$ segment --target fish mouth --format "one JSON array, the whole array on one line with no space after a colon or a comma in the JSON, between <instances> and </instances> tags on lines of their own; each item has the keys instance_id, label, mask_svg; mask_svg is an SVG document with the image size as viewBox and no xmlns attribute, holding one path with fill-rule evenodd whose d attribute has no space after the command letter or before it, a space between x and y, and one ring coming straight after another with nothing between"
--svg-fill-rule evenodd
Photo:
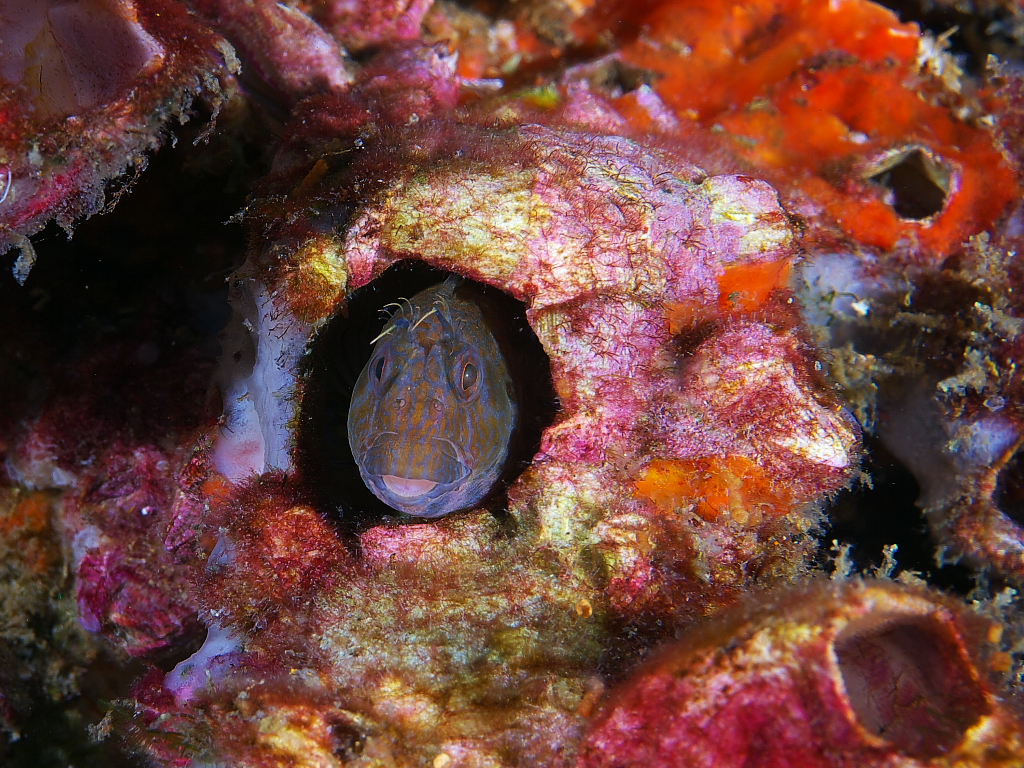
<instances>
[{"instance_id":1,"label":"fish mouth","mask_svg":"<svg viewBox=\"0 0 1024 768\"><path fill-rule=\"evenodd\" d=\"M435 436L428 437L432 447L431 466L415 468L411 471L398 469L410 465L406 457L396 453L395 433L381 433L363 452L357 463L364 482L376 497L398 511L417 517L436 518L465 507L463 487L472 476L473 472L464 450L453 441Z\"/></svg>"},{"instance_id":2,"label":"fish mouth","mask_svg":"<svg viewBox=\"0 0 1024 768\"><path fill-rule=\"evenodd\" d=\"M415 499L427 494L437 486L437 482L425 479L408 478L391 475L381 475L380 479L386 488L395 495L404 499Z\"/></svg>"},{"instance_id":3,"label":"fish mouth","mask_svg":"<svg viewBox=\"0 0 1024 768\"><path fill-rule=\"evenodd\" d=\"M464 476L451 483L441 483L427 479L409 478L392 475L377 475L363 476L372 492L381 500L396 510L412 516L431 519L443 516L464 506L459 501L461 497L460 492L464 482L469 475L468 471Z\"/></svg>"}]
</instances>

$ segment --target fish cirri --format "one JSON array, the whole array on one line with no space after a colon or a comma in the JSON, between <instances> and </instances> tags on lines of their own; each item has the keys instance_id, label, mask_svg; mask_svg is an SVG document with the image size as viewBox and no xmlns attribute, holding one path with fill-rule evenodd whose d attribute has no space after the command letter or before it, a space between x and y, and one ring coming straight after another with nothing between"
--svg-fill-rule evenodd
<instances>
[{"instance_id":1,"label":"fish cirri","mask_svg":"<svg viewBox=\"0 0 1024 768\"><path fill-rule=\"evenodd\" d=\"M460 281L451 279L422 291L400 306L378 337L371 357L355 383L347 423L349 443L362 479L374 495L393 508L417 517L435 518L476 505L487 496L504 469L518 410L505 360L478 304L458 296Z\"/></svg>"}]
</instances>

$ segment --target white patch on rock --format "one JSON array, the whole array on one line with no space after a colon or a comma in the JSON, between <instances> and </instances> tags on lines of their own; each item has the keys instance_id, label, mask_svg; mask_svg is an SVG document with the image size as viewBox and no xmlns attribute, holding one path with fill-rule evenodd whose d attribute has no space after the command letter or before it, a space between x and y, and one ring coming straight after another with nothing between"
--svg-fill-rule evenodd
<instances>
[{"instance_id":1,"label":"white patch on rock","mask_svg":"<svg viewBox=\"0 0 1024 768\"><path fill-rule=\"evenodd\" d=\"M276 307L274 300L260 280L238 275L232 285L231 298L234 314L222 336L222 353L217 377L224 398L224 414L214 449L214 462L218 471L234 483L276 468L286 472L291 469L292 429L296 416L297 367L311 333L309 326Z\"/></svg>"},{"instance_id":2,"label":"white patch on rock","mask_svg":"<svg viewBox=\"0 0 1024 768\"><path fill-rule=\"evenodd\" d=\"M240 640L228 629L214 623L209 626L207 637L202 647L195 653L175 666L164 678L164 688L174 696L176 704L180 707L187 705L200 690L215 683L216 678L227 672L233 666L228 658L241 650Z\"/></svg>"}]
</instances>

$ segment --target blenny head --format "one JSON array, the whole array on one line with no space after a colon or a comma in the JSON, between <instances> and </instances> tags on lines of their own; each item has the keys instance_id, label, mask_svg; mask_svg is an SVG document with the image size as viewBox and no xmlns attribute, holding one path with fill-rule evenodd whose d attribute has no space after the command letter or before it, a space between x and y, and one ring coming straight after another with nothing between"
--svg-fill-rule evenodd
<instances>
[{"instance_id":1,"label":"blenny head","mask_svg":"<svg viewBox=\"0 0 1024 768\"><path fill-rule=\"evenodd\" d=\"M377 338L374 352L355 384L348 419L348 440L362 478L373 494L393 508L417 517L434 518L475 505L487 496L504 467L517 412L510 377L499 347L479 307L472 301L454 296L459 282L450 280L422 291L400 306Z\"/></svg>"}]
</instances>

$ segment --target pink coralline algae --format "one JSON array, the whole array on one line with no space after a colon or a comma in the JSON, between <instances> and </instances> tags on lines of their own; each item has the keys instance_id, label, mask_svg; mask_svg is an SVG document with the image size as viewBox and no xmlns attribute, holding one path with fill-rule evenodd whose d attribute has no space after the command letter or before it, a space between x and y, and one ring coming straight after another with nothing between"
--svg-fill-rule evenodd
<instances>
[{"instance_id":1,"label":"pink coralline algae","mask_svg":"<svg viewBox=\"0 0 1024 768\"><path fill-rule=\"evenodd\" d=\"M247 2L231 2L224 0L198 0L193 7L231 41L247 64L247 75L262 82L271 89L276 97L290 104L303 97L327 91L343 91L352 83L353 77L346 53L327 32L301 11L289 5L251 0Z\"/></svg>"},{"instance_id":2,"label":"pink coralline algae","mask_svg":"<svg viewBox=\"0 0 1024 768\"><path fill-rule=\"evenodd\" d=\"M723 556L757 568L799 569L816 512L809 506L763 512L738 502L735 514L718 520L688 519L687 498L671 499L658 486L646 497L634 489L634 477L655 465L744 460L752 475L774 477L780 499L786 490L807 503L844 484L856 466L858 432L814 375L812 360L779 309L779 322L693 321L702 344L680 355L673 327L689 307L718 303L724 275L792 259L795 235L771 188L744 176L709 176L666 150L651 151L631 140L534 125L498 130L462 125L430 124L425 120L406 163L401 161L407 145L368 151L366 176L382 188L351 219L343 241L315 237L297 250L331 269L316 269L306 285L296 270L263 267L262 254L282 251L267 245L243 270L239 281L255 297L237 302L251 331L235 343L256 353L236 368L253 373L273 364L274 392L266 392L254 373L235 375L228 393L229 417L218 439L216 466L231 479L270 467L292 470L289 427L301 412L301 380L289 380L289 357L303 354L309 333L328 318L310 314L310 295L338 296L364 285L402 258L414 258L499 287L528 304L527 317L548 356L561 410L555 424L545 432L531 470L510 491L517 514L538 515L559 539L589 538L591 524L601 522L600 547L608 547L608 565L625 591L618 599L641 606L656 593L654 571L641 576L617 554L621 524L633 535L695 539L676 549L692 576L702 580L717 564L685 554L703 546L692 526L710 525L722 539ZM350 175L299 191L311 200L366 183ZM607 517L577 530L572 509L582 505L608 509ZM706 597L742 586L732 564L723 583L713 579ZM290 280L263 288L253 274ZM757 423L731 415L742 409L757 411Z\"/></svg>"},{"instance_id":3,"label":"pink coralline algae","mask_svg":"<svg viewBox=\"0 0 1024 768\"><path fill-rule=\"evenodd\" d=\"M0 246L23 249L3 319L14 332L1 340L0 395L16 415L0 414L0 563L17 589L12 625L30 626L45 603L61 641L21 632L26 685L0 670L0 726L15 736L33 708L28 685L112 702L92 736L116 736L156 766L484 767L519 766L1010 768L1024 763L1019 694L1020 619L1012 588L1024 583L1018 315L1020 213L995 221L1016 188L1014 93L959 96L912 63L917 29L862 0L762 3L745 15L704 3L708 39L729 39L734 22L752 36L718 49L724 58L778 55L778 68L739 86L753 101L690 108L680 88L710 53L651 8L533 0L506 19L490 8L427 2L99 1L0 9L14 33L2 37L0 116ZM477 505L426 522L385 505L364 488L346 429L353 386L391 309L453 275L477 292L507 362L520 414L499 480ZM61 311L28 239L53 219L66 228L102 207L105 182L142 165L196 98L220 120L199 176L241 159L260 168L232 220L245 226L246 247L217 234L174 252L176 278L125 283L104 319L56 314L76 343L58 351L35 321ZM935 212L909 222L900 211L933 186L888 194L893 170L814 160L791 185L771 159L795 136L736 132L787 125L778 106L808 124L800 83L818 100L870 79L942 124L927 152L967 158L942 142L966 135L978 156L998 157L999 203L961 221L957 183L976 174L958 163ZM925 584L931 574L894 573L894 546L871 577L850 575L849 548L821 540L849 518L849 497L868 488L866 456L914 475L940 552L993 575L966 603ZM133 216L146 241L168 232L147 223L168 220L183 233L213 215L168 206L166 194ZM843 218L839 201L856 198L892 235L872 238ZM115 693L94 689L81 668L132 669ZM863 126L872 155L921 149ZM847 18L857 46L808 32L834 18ZM103 27L111 30L110 58L82 63ZM213 193L189 174L181 201ZM976 112L983 103L1006 120L995 132ZM127 247L115 272L153 255ZM242 137L274 135L272 154ZM148 323L177 312L163 331Z\"/></svg>"},{"instance_id":4,"label":"pink coralline algae","mask_svg":"<svg viewBox=\"0 0 1024 768\"><path fill-rule=\"evenodd\" d=\"M70 551L70 565L76 577L75 596L82 625L91 632L103 634L132 657L157 653L200 630L193 602L189 595L187 571L165 550L159 534L173 508L181 512L175 475L189 446L152 440L152 429L179 440L192 435L190 419L175 408L158 413L147 391L155 381L175 379L188 402L199 402L209 364L193 357L194 370L160 365L129 387L112 380L121 367L110 362L130 351L122 346L108 351L107 356L61 371L62 382L53 386L51 398L41 415L27 425L16 450L7 455L7 471L27 487L64 488L61 523ZM89 392L81 389L83 380L107 384ZM96 440L95 434L118 433L118 440Z\"/></svg>"},{"instance_id":5,"label":"pink coralline algae","mask_svg":"<svg viewBox=\"0 0 1024 768\"><path fill-rule=\"evenodd\" d=\"M315 0L307 4L307 13L349 50L360 51L386 43L418 39L421 34L421 23L434 0L387 0L383 2L369 4L347 0Z\"/></svg>"}]
</instances>

